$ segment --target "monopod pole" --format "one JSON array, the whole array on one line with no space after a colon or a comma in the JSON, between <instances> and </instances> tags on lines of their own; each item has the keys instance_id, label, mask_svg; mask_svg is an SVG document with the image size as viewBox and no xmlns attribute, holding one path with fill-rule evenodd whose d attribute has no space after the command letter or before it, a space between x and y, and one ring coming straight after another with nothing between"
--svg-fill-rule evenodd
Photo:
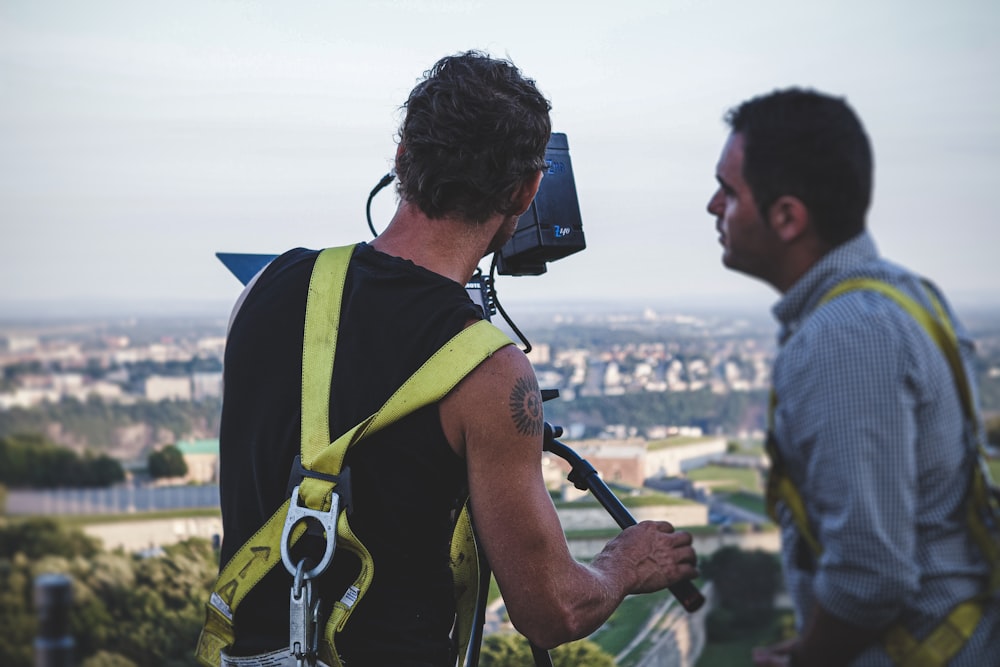
<instances>
[{"instance_id":1,"label":"monopod pole","mask_svg":"<svg viewBox=\"0 0 1000 667\"><path fill-rule=\"evenodd\" d=\"M568 462L572 468L568 478L580 490L589 490L607 511L622 529L637 524L636 520L600 477L592 465L567 446L556 439L562 432L561 427L553 427L547 421L544 426L544 449L559 456ZM705 599L698 589L689 580L667 587L688 613L696 611L704 604Z\"/></svg>"},{"instance_id":2,"label":"monopod pole","mask_svg":"<svg viewBox=\"0 0 1000 667\"><path fill-rule=\"evenodd\" d=\"M36 667L71 667L74 663L74 641L69 632L69 617L72 600L72 582L67 575L55 573L45 573L37 576L34 581L34 603L38 617L38 631L34 643L34 663Z\"/></svg>"}]
</instances>

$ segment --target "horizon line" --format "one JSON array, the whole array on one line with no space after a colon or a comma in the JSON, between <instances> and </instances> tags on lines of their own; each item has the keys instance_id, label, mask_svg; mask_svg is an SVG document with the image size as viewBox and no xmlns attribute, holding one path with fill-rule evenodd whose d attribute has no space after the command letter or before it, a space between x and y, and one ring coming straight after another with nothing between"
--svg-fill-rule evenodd
<instances>
[{"instance_id":1,"label":"horizon line","mask_svg":"<svg viewBox=\"0 0 1000 667\"><path fill-rule=\"evenodd\" d=\"M0 298L0 321L32 319L73 319L102 317L215 316L228 318L236 300L212 297L137 298L133 297L52 297L43 299L13 298ZM643 309L691 309L703 312L736 311L741 313L758 312L769 316L771 306L781 298L775 293L758 295L709 293L650 297L638 295L598 297L579 295L556 298L536 297L518 297L513 305L501 299L506 310L514 307L535 313L540 309L569 310L576 312L581 309L594 308L602 312ZM1000 310L1000 292L985 290L953 290L948 297L954 308L961 310Z\"/></svg>"}]
</instances>

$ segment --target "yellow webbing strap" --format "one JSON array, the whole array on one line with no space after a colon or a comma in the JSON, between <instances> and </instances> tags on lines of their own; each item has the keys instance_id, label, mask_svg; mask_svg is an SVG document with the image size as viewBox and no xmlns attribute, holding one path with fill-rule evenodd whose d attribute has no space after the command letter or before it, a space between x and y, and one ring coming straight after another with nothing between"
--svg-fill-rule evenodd
<instances>
[{"instance_id":1,"label":"yellow webbing strap","mask_svg":"<svg viewBox=\"0 0 1000 667\"><path fill-rule=\"evenodd\" d=\"M312 464L319 452L330 445L329 406L331 383L340 317L340 308L347 269L355 246L326 249L318 255L310 279L306 307L302 357L301 463L307 469L313 469ZM317 503L309 507L319 508Z\"/></svg>"},{"instance_id":2,"label":"yellow webbing strap","mask_svg":"<svg viewBox=\"0 0 1000 667\"><path fill-rule=\"evenodd\" d=\"M973 634L983 614L984 600L976 598L961 603L954 608L940 625L921 641L917 642L910 633L898 625L891 627L887 632L884 642L884 648L895 664L907 667L941 667L947 664L961 649Z\"/></svg>"},{"instance_id":3,"label":"yellow webbing strap","mask_svg":"<svg viewBox=\"0 0 1000 667\"><path fill-rule=\"evenodd\" d=\"M843 281L822 297L819 306L846 292L861 289L878 292L892 299L920 324L945 357L951 369L966 419L974 436L978 438L977 417L966 372L960 355L957 337L943 307L930 288L924 287L937 315L937 319L912 298L891 285L874 279L858 278ZM922 641L918 642L901 625L893 625L887 632L884 644L889 657L900 667L944 667L973 634L983 612L983 599L975 598L958 605L941 624ZM1000 514L990 493L988 479L984 467L974 466L967 505L967 516L971 532L991 565L990 590L995 590L1000 584L1000 546L987 527L983 513L992 516L993 525L998 525ZM776 504L780 500L789 509L800 534L818 557L822 552L822 547L810 527L801 495L786 474L773 438L768 438L767 448L772 464L767 487L767 509L771 517L777 522ZM777 402L777 395L772 390L769 408L769 433L773 433L773 417ZM977 453L983 452L981 443L976 442Z\"/></svg>"},{"instance_id":4,"label":"yellow webbing strap","mask_svg":"<svg viewBox=\"0 0 1000 667\"><path fill-rule=\"evenodd\" d=\"M769 435L773 433L773 416L777 403L776 394L772 388L769 399L768 424L768 436L765 447L772 465L767 478L766 493L766 507L768 514L776 523L780 522L777 510L778 501L783 502L790 512L802 538L808 543L813 552L817 555L822 554L822 546L815 537L810 527L804 503L797 489L785 471L783 462L777 449L775 439Z\"/></svg>"},{"instance_id":5,"label":"yellow webbing strap","mask_svg":"<svg viewBox=\"0 0 1000 667\"><path fill-rule=\"evenodd\" d=\"M320 331L335 327L339 321L339 307L346 270L354 246L323 250L317 259L310 284L303 351L302 462L306 469L329 475L339 474L347 449L366 437L423 406L439 401L467 374L497 350L514 342L487 321L480 321L458 333L419 368L386 402L379 410L330 444L328 414L330 383L337 334ZM201 664L216 667L220 664L220 651L231 645L235 637L233 619L236 608L252 587L281 560L279 547L290 500L286 501L237 552L222 570L206 607L206 621L195 653ZM338 545L357 554L362 564L358 578L343 599L336 602L325 628L321 659L331 665L340 665L333 647L333 634L344 626L356 602L367 589L372 577L372 559L348 525L346 513L341 512L337 522ZM336 483L308 476L300 483L299 496L311 509L328 509ZM290 541L293 545L306 530L301 523L293 530ZM323 445L317 445L316 429L326 430L327 440ZM316 277L325 272L326 281ZM475 557L463 560L476 563Z\"/></svg>"},{"instance_id":6,"label":"yellow webbing strap","mask_svg":"<svg viewBox=\"0 0 1000 667\"><path fill-rule=\"evenodd\" d=\"M477 544L467 501L462 510L452 536L450 551L450 563L453 575L454 595L456 602L456 621L455 634L458 646L458 664L463 666L467 655L475 621L479 590L480 575Z\"/></svg>"}]
</instances>

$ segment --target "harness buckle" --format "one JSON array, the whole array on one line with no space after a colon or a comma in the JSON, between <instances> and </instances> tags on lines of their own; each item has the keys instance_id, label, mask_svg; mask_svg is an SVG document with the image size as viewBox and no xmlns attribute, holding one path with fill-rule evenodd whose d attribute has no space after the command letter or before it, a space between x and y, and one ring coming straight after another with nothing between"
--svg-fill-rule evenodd
<instances>
[{"instance_id":1,"label":"harness buckle","mask_svg":"<svg viewBox=\"0 0 1000 667\"><path fill-rule=\"evenodd\" d=\"M294 488L307 478L318 479L334 483L340 496L340 504L350 517L352 509L352 497L350 467L344 467L338 476L307 469L301 464L301 456L297 455L293 461L286 488L286 495L292 496Z\"/></svg>"}]
</instances>

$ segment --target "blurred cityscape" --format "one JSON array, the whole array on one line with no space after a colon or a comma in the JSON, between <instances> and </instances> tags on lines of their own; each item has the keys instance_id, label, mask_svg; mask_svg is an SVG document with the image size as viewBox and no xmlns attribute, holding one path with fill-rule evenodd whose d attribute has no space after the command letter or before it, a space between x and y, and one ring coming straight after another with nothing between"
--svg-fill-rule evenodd
<instances>
[{"instance_id":1,"label":"blurred cityscape","mask_svg":"<svg viewBox=\"0 0 1000 667\"><path fill-rule=\"evenodd\" d=\"M25 446L57 444L92 460L95 453L116 459L126 471L125 480L108 485L25 484L22 478L0 491L4 514L29 522L4 524L13 532L20 524L42 536L55 525L31 523L31 517L82 515L81 530L114 555L74 559L67 571L79 582L103 579L90 571L113 558L118 569L167 567L186 550L213 548L183 567L203 573L178 595L172 574L170 591L197 625L205 588L215 575L214 553L224 536L218 510L218 433L227 317L157 317L0 320L0 459ZM517 317L516 328L528 336L525 342L498 316L492 320L526 348L542 388L559 392L545 404L546 420L564 427L563 440L596 469L635 520L664 520L694 532L695 547L702 560L732 548L748 554L776 554L780 540L765 511L762 486L767 464L761 445L771 366L775 355L774 325L768 315L583 307L531 311ZM711 640L705 618L716 603L711 580L700 585L709 601L697 614L688 614L667 595L625 622L629 643L615 641L615 622L590 637L619 664L693 666ZM569 482L569 464L546 452L542 468L573 558L591 559L620 528L610 513ZM978 349L977 384L987 417L1000 415L1000 311L962 314ZM152 457L170 448L183 456L185 472L175 477L152 475ZM487 636L512 634L501 596L490 602L484 627ZM26 631L0 640L0 656L7 642L28 663ZM192 636L167 643L179 647L177 664L191 664ZM787 603L780 588L767 595L781 614ZM84 632L100 632L100 622L84 626Z\"/></svg>"},{"instance_id":2,"label":"blurred cityscape","mask_svg":"<svg viewBox=\"0 0 1000 667\"><path fill-rule=\"evenodd\" d=\"M677 398L708 393L719 398L767 391L775 351L774 326L765 312L752 316L664 313L648 308L618 311L580 308L551 313L532 311L516 323L531 342L530 358L542 389L558 389L560 401L550 404L556 414L571 417L565 424L572 437L666 437L679 429L698 430L734 437L753 437L761 425L759 401L748 401L745 407L753 416L738 415L725 421L714 415L681 415L681 424L664 414L662 424L625 416L619 421L605 419L597 425L572 422L573 404L591 398L602 404L623 396L669 394ZM170 402L191 403L218 401L221 397L226 321L224 317L148 317L62 321L0 321L0 414L18 409L29 410L71 399L117 405ZM980 394L987 414L1000 409L995 389L1000 383L1000 311L979 311L965 318L977 345ZM47 433L58 442L112 452L125 459L142 453L130 450L127 433L116 442L74 442L69 433ZM186 436L193 439L216 437L209 423ZM133 449L156 444L133 438ZM503 329L507 324L494 315L493 321Z\"/></svg>"}]
</instances>

